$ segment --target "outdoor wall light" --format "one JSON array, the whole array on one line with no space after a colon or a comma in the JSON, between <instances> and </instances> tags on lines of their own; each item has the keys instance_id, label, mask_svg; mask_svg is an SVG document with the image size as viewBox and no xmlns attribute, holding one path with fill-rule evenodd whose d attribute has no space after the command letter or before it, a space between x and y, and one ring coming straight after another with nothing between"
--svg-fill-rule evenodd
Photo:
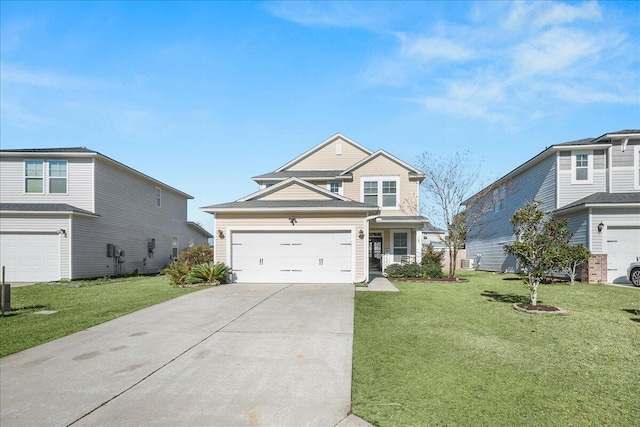
<instances>
[{"instance_id":1,"label":"outdoor wall light","mask_svg":"<svg viewBox=\"0 0 640 427\"><path fill-rule=\"evenodd\" d=\"M218 229L217 232L218 232L218 236L220 239L224 239L225 236L223 231L222 229Z\"/></svg>"},{"instance_id":2,"label":"outdoor wall light","mask_svg":"<svg viewBox=\"0 0 640 427\"><path fill-rule=\"evenodd\" d=\"M66 237L67 237L67 235L66 230L61 228L57 232L58 234L63 236Z\"/></svg>"},{"instance_id":3,"label":"outdoor wall light","mask_svg":"<svg viewBox=\"0 0 640 427\"><path fill-rule=\"evenodd\" d=\"M358 237L361 239L365 238L364 237L364 232L361 228L358 233Z\"/></svg>"},{"instance_id":4,"label":"outdoor wall light","mask_svg":"<svg viewBox=\"0 0 640 427\"><path fill-rule=\"evenodd\" d=\"M605 225L601 222L600 222L597 227L598 232L602 232L603 228L604 230Z\"/></svg>"},{"instance_id":5,"label":"outdoor wall light","mask_svg":"<svg viewBox=\"0 0 640 427\"><path fill-rule=\"evenodd\" d=\"M290 217L289 220L291 222L292 226L295 226L296 222L297 224L297 219L294 217Z\"/></svg>"}]
</instances>

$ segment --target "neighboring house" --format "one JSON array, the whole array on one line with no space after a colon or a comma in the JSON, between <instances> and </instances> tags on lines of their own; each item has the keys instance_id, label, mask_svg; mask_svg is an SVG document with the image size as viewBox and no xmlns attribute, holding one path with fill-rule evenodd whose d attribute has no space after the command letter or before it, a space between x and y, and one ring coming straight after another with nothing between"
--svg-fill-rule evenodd
<instances>
[{"instance_id":1,"label":"neighboring house","mask_svg":"<svg viewBox=\"0 0 640 427\"><path fill-rule=\"evenodd\" d=\"M422 227L428 220L417 213L419 186L425 176L412 166L382 150L374 152L340 134L336 134L274 171L253 178L259 185L259 191L233 202L200 208L204 211L215 215L215 260L230 265L236 282L329 283L351 283L369 280L371 271L380 271L389 264L415 261L422 248Z\"/></svg>"},{"instance_id":2,"label":"neighboring house","mask_svg":"<svg viewBox=\"0 0 640 427\"><path fill-rule=\"evenodd\" d=\"M0 264L6 267L6 281L11 282L33 282L108 276L133 273L153 273L158 271L182 250L194 244L206 243L211 235L199 225L187 221L187 201L191 196L92 150L76 148L0 150Z\"/></svg>"},{"instance_id":3,"label":"neighboring house","mask_svg":"<svg viewBox=\"0 0 640 427\"><path fill-rule=\"evenodd\" d=\"M517 269L515 259L504 254L503 245L514 240L512 227L509 221L515 211L529 201L538 200L542 210L550 212L559 219L568 219L568 224L574 235L572 243L585 245L593 254L589 262L589 282L627 283L625 275L628 264L640 256L640 130L624 130L605 134L595 139L586 139L553 145L495 182L465 202L469 210L478 209L488 197L492 199L492 209L485 211L482 220L467 236L467 257L480 259L479 269L493 271L513 271Z\"/></svg>"},{"instance_id":4,"label":"neighboring house","mask_svg":"<svg viewBox=\"0 0 640 427\"><path fill-rule=\"evenodd\" d=\"M426 223L422 229L423 239L423 248L424 248L430 245L437 250L443 250L448 249L446 242L446 231L435 226L430 223Z\"/></svg>"}]
</instances>

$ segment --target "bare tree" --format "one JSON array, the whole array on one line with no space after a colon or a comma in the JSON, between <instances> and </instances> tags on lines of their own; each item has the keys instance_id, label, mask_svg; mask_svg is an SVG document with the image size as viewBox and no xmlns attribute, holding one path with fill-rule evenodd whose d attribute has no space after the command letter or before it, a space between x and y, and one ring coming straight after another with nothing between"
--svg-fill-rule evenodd
<instances>
[{"instance_id":1,"label":"bare tree","mask_svg":"<svg viewBox=\"0 0 640 427\"><path fill-rule=\"evenodd\" d=\"M447 236L441 238L448 248L449 262L449 277L455 277L455 270L457 263L458 251L464 246L467 235L477 226L487 211L494 208L495 202L492 192L493 188L485 188L481 193L477 192L483 187L480 182L480 163L473 159L469 151L461 151L448 156L441 156L426 152L419 156L416 166L426 175L421 185L421 211L426 214L433 223L447 231ZM473 197L475 202L467 211L462 203Z\"/></svg>"}]
</instances>

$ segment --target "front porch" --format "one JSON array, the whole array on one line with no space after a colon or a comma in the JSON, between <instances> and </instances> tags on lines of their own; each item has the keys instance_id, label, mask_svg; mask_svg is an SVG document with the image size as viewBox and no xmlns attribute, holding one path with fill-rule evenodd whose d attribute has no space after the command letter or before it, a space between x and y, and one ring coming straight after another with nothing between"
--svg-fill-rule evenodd
<instances>
[{"instance_id":1,"label":"front porch","mask_svg":"<svg viewBox=\"0 0 640 427\"><path fill-rule=\"evenodd\" d=\"M382 276L385 269L392 264L406 264L420 262L423 236L422 231L426 218L419 217L379 217L371 222L368 234L368 258L369 280L377 276Z\"/></svg>"}]
</instances>

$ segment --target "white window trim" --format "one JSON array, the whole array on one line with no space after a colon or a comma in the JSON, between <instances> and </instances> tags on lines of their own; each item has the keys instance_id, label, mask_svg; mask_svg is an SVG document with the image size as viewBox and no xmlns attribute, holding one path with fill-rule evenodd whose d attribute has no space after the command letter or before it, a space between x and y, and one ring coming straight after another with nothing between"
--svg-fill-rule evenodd
<instances>
[{"instance_id":1,"label":"white window trim","mask_svg":"<svg viewBox=\"0 0 640 427\"><path fill-rule=\"evenodd\" d=\"M404 233L408 234L407 235L407 254L405 255L412 255L412 249L411 230L409 229L393 229L395 230L391 230L390 247L391 255L396 256L395 251L394 238L395 234Z\"/></svg>"},{"instance_id":2,"label":"white window trim","mask_svg":"<svg viewBox=\"0 0 640 427\"><path fill-rule=\"evenodd\" d=\"M571 154L571 183L579 185L584 184L593 184L593 163L594 159L593 150L579 150L573 151L572 149ZM576 158L578 154L586 154L588 163L587 167L588 179L586 180L576 180Z\"/></svg>"},{"instance_id":3,"label":"white window trim","mask_svg":"<svg viewBox=\"0 0 640 427\"><path fill-rule=\"evenodd\" d=\"M378 181L378 207L382 210L396 210L400 209L400 176L362 176L360 184L360 201L364 203L364 181ZM396 184L396 202L395 206L382 206L383 195L382 182L384 181L394 181Z\"/></svg>"},{"instance_id":4,"label":"white window trim","mask_svg":"<svg viewBox=\"0 0 640 427\"><path fill-rule=\"evenodd\" d=\"M47 177L47 194L58 195L68 195L69 187L69 181L68 177L69 173L69 164L68 160L62 159L51 159L46 161L47 167L46 165ZM64 177L50 177L50 161L61 162L65 162L66 166L65 170L66 174ZM53 178L53 180L60 179L66 179L65 193L53 193L50 191L51 187L50 183Z\"/></svg>"},{"instance_id":5,"label":"white window trim","mask_svg":"<svg viewBox=\"0 0 640 427\"><path fill-rule=\"evenodd\" d=\"M154 192L154 203L156 207L161 208L162 204L162 192L161 188L157 187L155 187Z\"/></svg>"},{"instance_id":6,"label":"white window trim","mask_svg":"<svg viewBox=\"0 0 640 427\"><path fill-rule=\"evenodd\" d=\"M23 159L23 167L22 171L23 175L23 194L28 195L37 195L46 194L46 176L47 172L46 161L43 159ZM42 180L42 192L27 192L27 178L26 163L29 162L42 162L42 176L40 177ZM33 178L38 178L36 177L30 177Z\"/></svg>"},{"instance_id":7,"label":"white window trim","mask_svg":"<svg viewBox=\"0 0 640 427\"><path fill-rule=\"evenodd\" d=\"M633 168L634 172L634 187L632 187L636 190L640 190L640 146L637 145L633 145L634 155L634 164Z\"/></svg>"},{"instance_id":8,"label":"white window trim","mask_svg":"<svg viewBox=\"0 0 640 427\"><path fill-rule=\"evenodd\" d=\"M336 194L343 195L344 189L343 183L340 181L329 181L326 186L327 190L331 192L331 185L332 183L336 183L339 184L339 189L338 193L333 193Z\"/></svg>"}]
</instances>

